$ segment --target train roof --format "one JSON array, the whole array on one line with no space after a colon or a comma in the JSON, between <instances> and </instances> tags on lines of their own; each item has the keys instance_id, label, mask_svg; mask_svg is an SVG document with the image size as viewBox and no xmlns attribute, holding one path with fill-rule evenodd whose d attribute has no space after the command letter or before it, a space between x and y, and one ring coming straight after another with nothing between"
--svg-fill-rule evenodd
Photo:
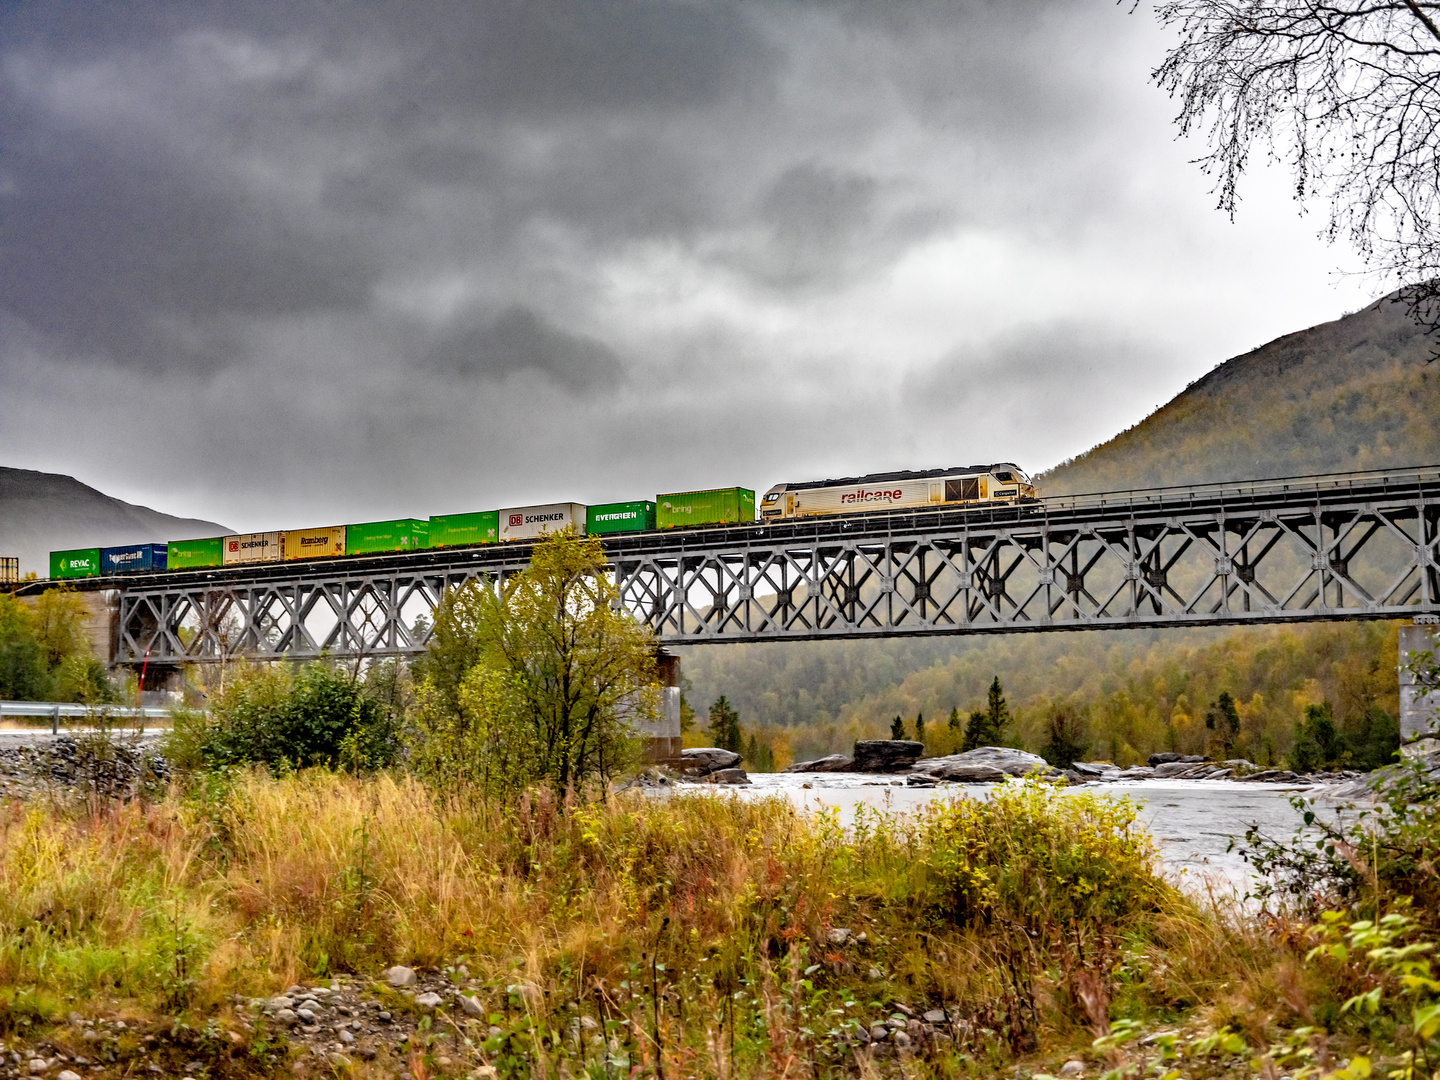
<instances>
[{"instance_id":1,"label":"train roof","mask_svg":"<svg viewBox=\"0 0 1440 1080\"><path fill-rule=\"evenodd\" d=\"M989 465L976 465L916 471L909 470L869 474L863 476L838 478L794 483L786 483L782 486L788 491L808 490L826 487L918 480L949 476L987 474L997 468L1004 467L1019 470L1019 466L1009 462L1002 462Z\"/></svg>"}]
</instances>

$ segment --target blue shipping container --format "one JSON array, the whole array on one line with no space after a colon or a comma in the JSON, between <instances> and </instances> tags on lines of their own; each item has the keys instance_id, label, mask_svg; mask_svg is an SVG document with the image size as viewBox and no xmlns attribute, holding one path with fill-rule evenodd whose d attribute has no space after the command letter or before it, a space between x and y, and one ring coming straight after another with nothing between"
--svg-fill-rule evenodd
<instances>
[{"instance_id":1,"label":"blue shipping container","mask_svg":"<svg viewBox=\"0 0 1440 1080\"><path fill-rule=\"evenodd\" d=\"M118 574L164 570L167 565L167 544L136 544L101 549L101 575L106 576Z\"/></svg>"}]
</instances>

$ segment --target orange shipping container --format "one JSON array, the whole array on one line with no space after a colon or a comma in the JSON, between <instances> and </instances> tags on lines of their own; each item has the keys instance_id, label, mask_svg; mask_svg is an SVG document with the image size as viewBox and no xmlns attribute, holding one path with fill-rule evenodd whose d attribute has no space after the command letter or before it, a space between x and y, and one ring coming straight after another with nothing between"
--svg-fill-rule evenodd
<instances>
[{"instance_id":1,"label":"orange shipping container","mask_svg":"<svg viewBox=\"0 0 1440 1080\"><path fill-rule=\"evenodd\" d=\"M344 526L329 527L298 530L287 530L284 534L284 559L289 560L319 557L340 556L346 554L346 530Z\"/></svg>"}]
</instances>

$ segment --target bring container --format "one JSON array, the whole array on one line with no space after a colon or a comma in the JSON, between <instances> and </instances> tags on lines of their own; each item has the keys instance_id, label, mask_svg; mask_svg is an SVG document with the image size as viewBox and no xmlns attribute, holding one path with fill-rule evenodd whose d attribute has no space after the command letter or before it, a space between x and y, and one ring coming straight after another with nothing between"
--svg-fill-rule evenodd
<instances>
[{"instance_id":1,"label":"bring container","mask_svg":"<svg viewBox=\"0 0 1440 1080\"><path fill-rule=\"evenodd\" d=\"M346 525L346 554L353 555L418 550L427 546L429 523L423 519L399 519L395 520Z\"/></svg>"},{"instance_id":2,"label":"bring container","mask_svg":"<svg viewBox=\"0 0 1440 1080\"><path fill-rule=\"evenodd\" d=\"M283 557L283 533L276 531L268 532L227 536L223 538L223 565L231 565L264 562L280 561Z\"/></svg>"},{"instance_id":3,"label":"bring container","mask_svg":"<svg viewBox=\"0 0 1440 1080\"><path fill-rule=\"evenodd\" d=\"M649 501L634 501L599 505L592 505L587 508L585 532L589 535L605 535L650 530L655 529L656 515L656 503Z\"/></svg>"},{"instance_id":4,"label":"bring container","mask_svg":"<svg viewBox=\"0 0 1440 1080\"><path fill-rule=\"evenodd\" d=\"M750 523L755 520L755 498L753 490L736 487L657 495L656 526L661 529L679 527L715 524Z\"/></svg>"},{"instance_id":5,"label":"bring container","mask_svg":"<svg viewBox=\"0 0 1440 1080\"><path fill-rule=\"evenodd\" d=\"M72 579L99 576L101 572L100 549L79 549L51 552L50 559L50 578L55 579Z\"/></svg>"},{"instance_id":6,"label":"bring container","mask_svg":"<svg viewBox=\"0 0 1440 1080\"><path fill-rule=\"evenodd\" d=\"M498 540L498 511L468 513L436 516L429 517L427 545L431 548L466 546L494 543Z\"/></svg>"},{"instance_id":7,"label":"bring container","mask_svg":"<svg viewBox=\"0 0 1440 1080\"><path fill-rule=\"evenodd\" d=\"M584 527L586 518L586 506L573 503L558 503L498 510L500 541L533 540L545 533L558 532L572 525L578 529Z\"/></svg>"},{"instance_id":8,"label":"bring container","mask_svg":"<svg viewBox=\"0 0 1440 1080\"><path fill-rule=\"evenodd\" d=\"M223 565L224 561L223 554L226 537L213 537L170 542L167 546L167 569L172 570L209 568Z\"/></svg>"},{"instance_id":9,"label":"bring container","mask_svg":"<svg viewBox=\"0 0 1440 1080\"><path fill-rule=\"evenodd\" d=\"M282 535L283 557L288 560L341 556L347 554L345 525L285 531Z\"/></svg>"},{"instance_id":10,"label":"bring container","mask_svg":"<svg viewBox=\"0 0 1440 1080\"><path fill-rule=\"evenodd\" d=\"M118 574L145 572L167 569L167 545L148 543L119 546L101 549L101 573L106 576Z\"/></svg>"}]
</instances>

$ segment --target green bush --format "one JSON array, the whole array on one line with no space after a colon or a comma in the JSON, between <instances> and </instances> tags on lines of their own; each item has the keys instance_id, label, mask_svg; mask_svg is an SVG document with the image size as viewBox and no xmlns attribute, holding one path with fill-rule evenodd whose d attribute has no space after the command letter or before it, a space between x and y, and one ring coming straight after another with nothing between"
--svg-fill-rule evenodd
<instances>
[{"instance_id":1,"label":"green bush","mask_svg":"<svg viewBox=\"0 0 1440 1080\"><path fill-rule=\"evenodd\" d=\"M284 666L242 668L213 701L207 715L188 711L176 712L174 728L167 739L166 754L180 768L207 769L246 764L262 764L282 770L321 766L366 770L386 767L396 760L400 747L400 712L365 681L353 676L324 661L296 667Z\"/></svg>"}]
</instances>

